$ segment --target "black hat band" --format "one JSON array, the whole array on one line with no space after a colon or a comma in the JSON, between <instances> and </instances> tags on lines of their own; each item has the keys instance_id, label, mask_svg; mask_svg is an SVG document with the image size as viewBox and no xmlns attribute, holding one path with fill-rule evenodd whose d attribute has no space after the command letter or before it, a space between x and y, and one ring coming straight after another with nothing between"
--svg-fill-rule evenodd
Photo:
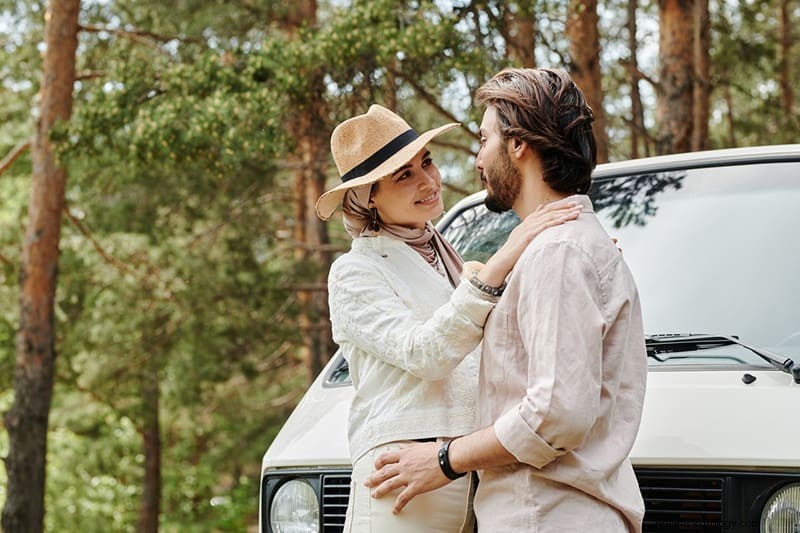
<instances>
[{"instance_id":1,"label":"black hat band","mask_svg":"<svg viewBox=\"0 0 800 533\"><path fill-rule=\"evenodd\" d=\"M389 142L364 161L353 168L341 177L342 182L346 182L355 178L363 176L374 170L398 151L412 142L419 136L414 129L410 129L396 137Z\"/></svg>"}]
</instances>

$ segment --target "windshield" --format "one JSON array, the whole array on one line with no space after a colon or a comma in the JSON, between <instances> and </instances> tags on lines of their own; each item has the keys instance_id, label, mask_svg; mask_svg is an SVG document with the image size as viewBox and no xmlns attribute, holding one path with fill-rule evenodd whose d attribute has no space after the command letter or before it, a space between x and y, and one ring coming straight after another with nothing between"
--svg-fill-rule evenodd
<instances>
[{"instance_id":1,"label":"windshield","mask_svg":"<svg viewBox=\"0 0 800 533\"><path fill-rule=\"evenodd\" d=\"M800 163L793 162L709 168L621 177L594 182L592 197L595 209L610 235L617 238L640 290L646 334L714 334L734 336L749 344L800 360L800 253L797 234L800 226ZM479 205L458 215L443 232L466 259L486 260L518 221L512 213L497 216ZM650 366L698 364L768 366L761 358L741 346L729 345L682 353L675 352L661 362L651 357Z\"/></svg>"}]
</instances>

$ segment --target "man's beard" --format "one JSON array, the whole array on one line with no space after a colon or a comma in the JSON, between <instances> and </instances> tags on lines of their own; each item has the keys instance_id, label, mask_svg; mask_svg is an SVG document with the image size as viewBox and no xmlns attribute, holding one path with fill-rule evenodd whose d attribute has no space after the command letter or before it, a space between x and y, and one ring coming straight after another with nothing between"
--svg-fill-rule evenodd
<instances>
[{"instance_id":1,"label":"man's beard","mask_svg":"<svg viewBox=\"0 0 800 533\"><path fill-rule=\"evenodd\" d=\"M521 186L521 173L513 163L507 152L501 150L496 164L484 169L484 176L487 186L487 194L484 202L488 210L498 213L502 213L511 210L514 202L517 198L520 192ZM488 186L491 181L491 188Z\"/></svg>"}]
</instances>

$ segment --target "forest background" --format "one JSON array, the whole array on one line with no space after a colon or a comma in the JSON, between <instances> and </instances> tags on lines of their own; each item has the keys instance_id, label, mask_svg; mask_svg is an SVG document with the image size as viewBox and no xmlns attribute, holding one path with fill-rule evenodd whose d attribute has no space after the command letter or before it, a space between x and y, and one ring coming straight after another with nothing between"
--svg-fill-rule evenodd
<instances>
[{"instance_id":1,"label":"forest background","mask_svg":"<svg viewBox=\"0 0 800 533\"><path fill-rule=\"evenodd\" d=\"M179 0L172 2L148 0L0 0L0 409L4 414L0 439L0 503L5 531L255 531L261 456L303 392L334 351L327 318L325 280L330 261L349 245L340 223L321 224L312 211L317 196L337 179L328 144L334 125L378 102L395 110L419 131L454 120L463 126L434 145L434 155L443 171L447 205L479 188L473 166L481 110L473 108L471 94L484 81L504 66L544 66L568 69L595 109L600 159L615 160L712 148L798 142L800 130L794 88L800 86L799 3L795 0L534 0L527 2L484 0Z\"/></svg>"}]
</instances>

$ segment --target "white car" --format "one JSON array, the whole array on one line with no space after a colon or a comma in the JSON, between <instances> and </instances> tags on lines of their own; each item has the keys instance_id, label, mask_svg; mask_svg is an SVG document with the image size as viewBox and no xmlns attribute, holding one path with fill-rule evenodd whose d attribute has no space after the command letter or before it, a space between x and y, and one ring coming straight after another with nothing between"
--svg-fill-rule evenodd
<instances>
[{"instance_id":1,"label":"white car","mask_svg":"<svg viewBox=\"0 0 800 533\"><path fill-rule=\"evenodd\" d=\"M800 195L800 148L800 144L689 153L601 165L595 170L591 198L610 235L617 237L640 290L648 342L649 372L642 423L631 455L646 507L644 532L729 531L800 533ZM347 414L353 392L346 362L337 353L311 387L263 456L259 509L261 533L342 532L349 491L350 469L347 441ZM437 225L466 259L486 259L518 221L513 213L498 215L486 210L479 192L457 203Z\"/></svg>"}]
</instances>

